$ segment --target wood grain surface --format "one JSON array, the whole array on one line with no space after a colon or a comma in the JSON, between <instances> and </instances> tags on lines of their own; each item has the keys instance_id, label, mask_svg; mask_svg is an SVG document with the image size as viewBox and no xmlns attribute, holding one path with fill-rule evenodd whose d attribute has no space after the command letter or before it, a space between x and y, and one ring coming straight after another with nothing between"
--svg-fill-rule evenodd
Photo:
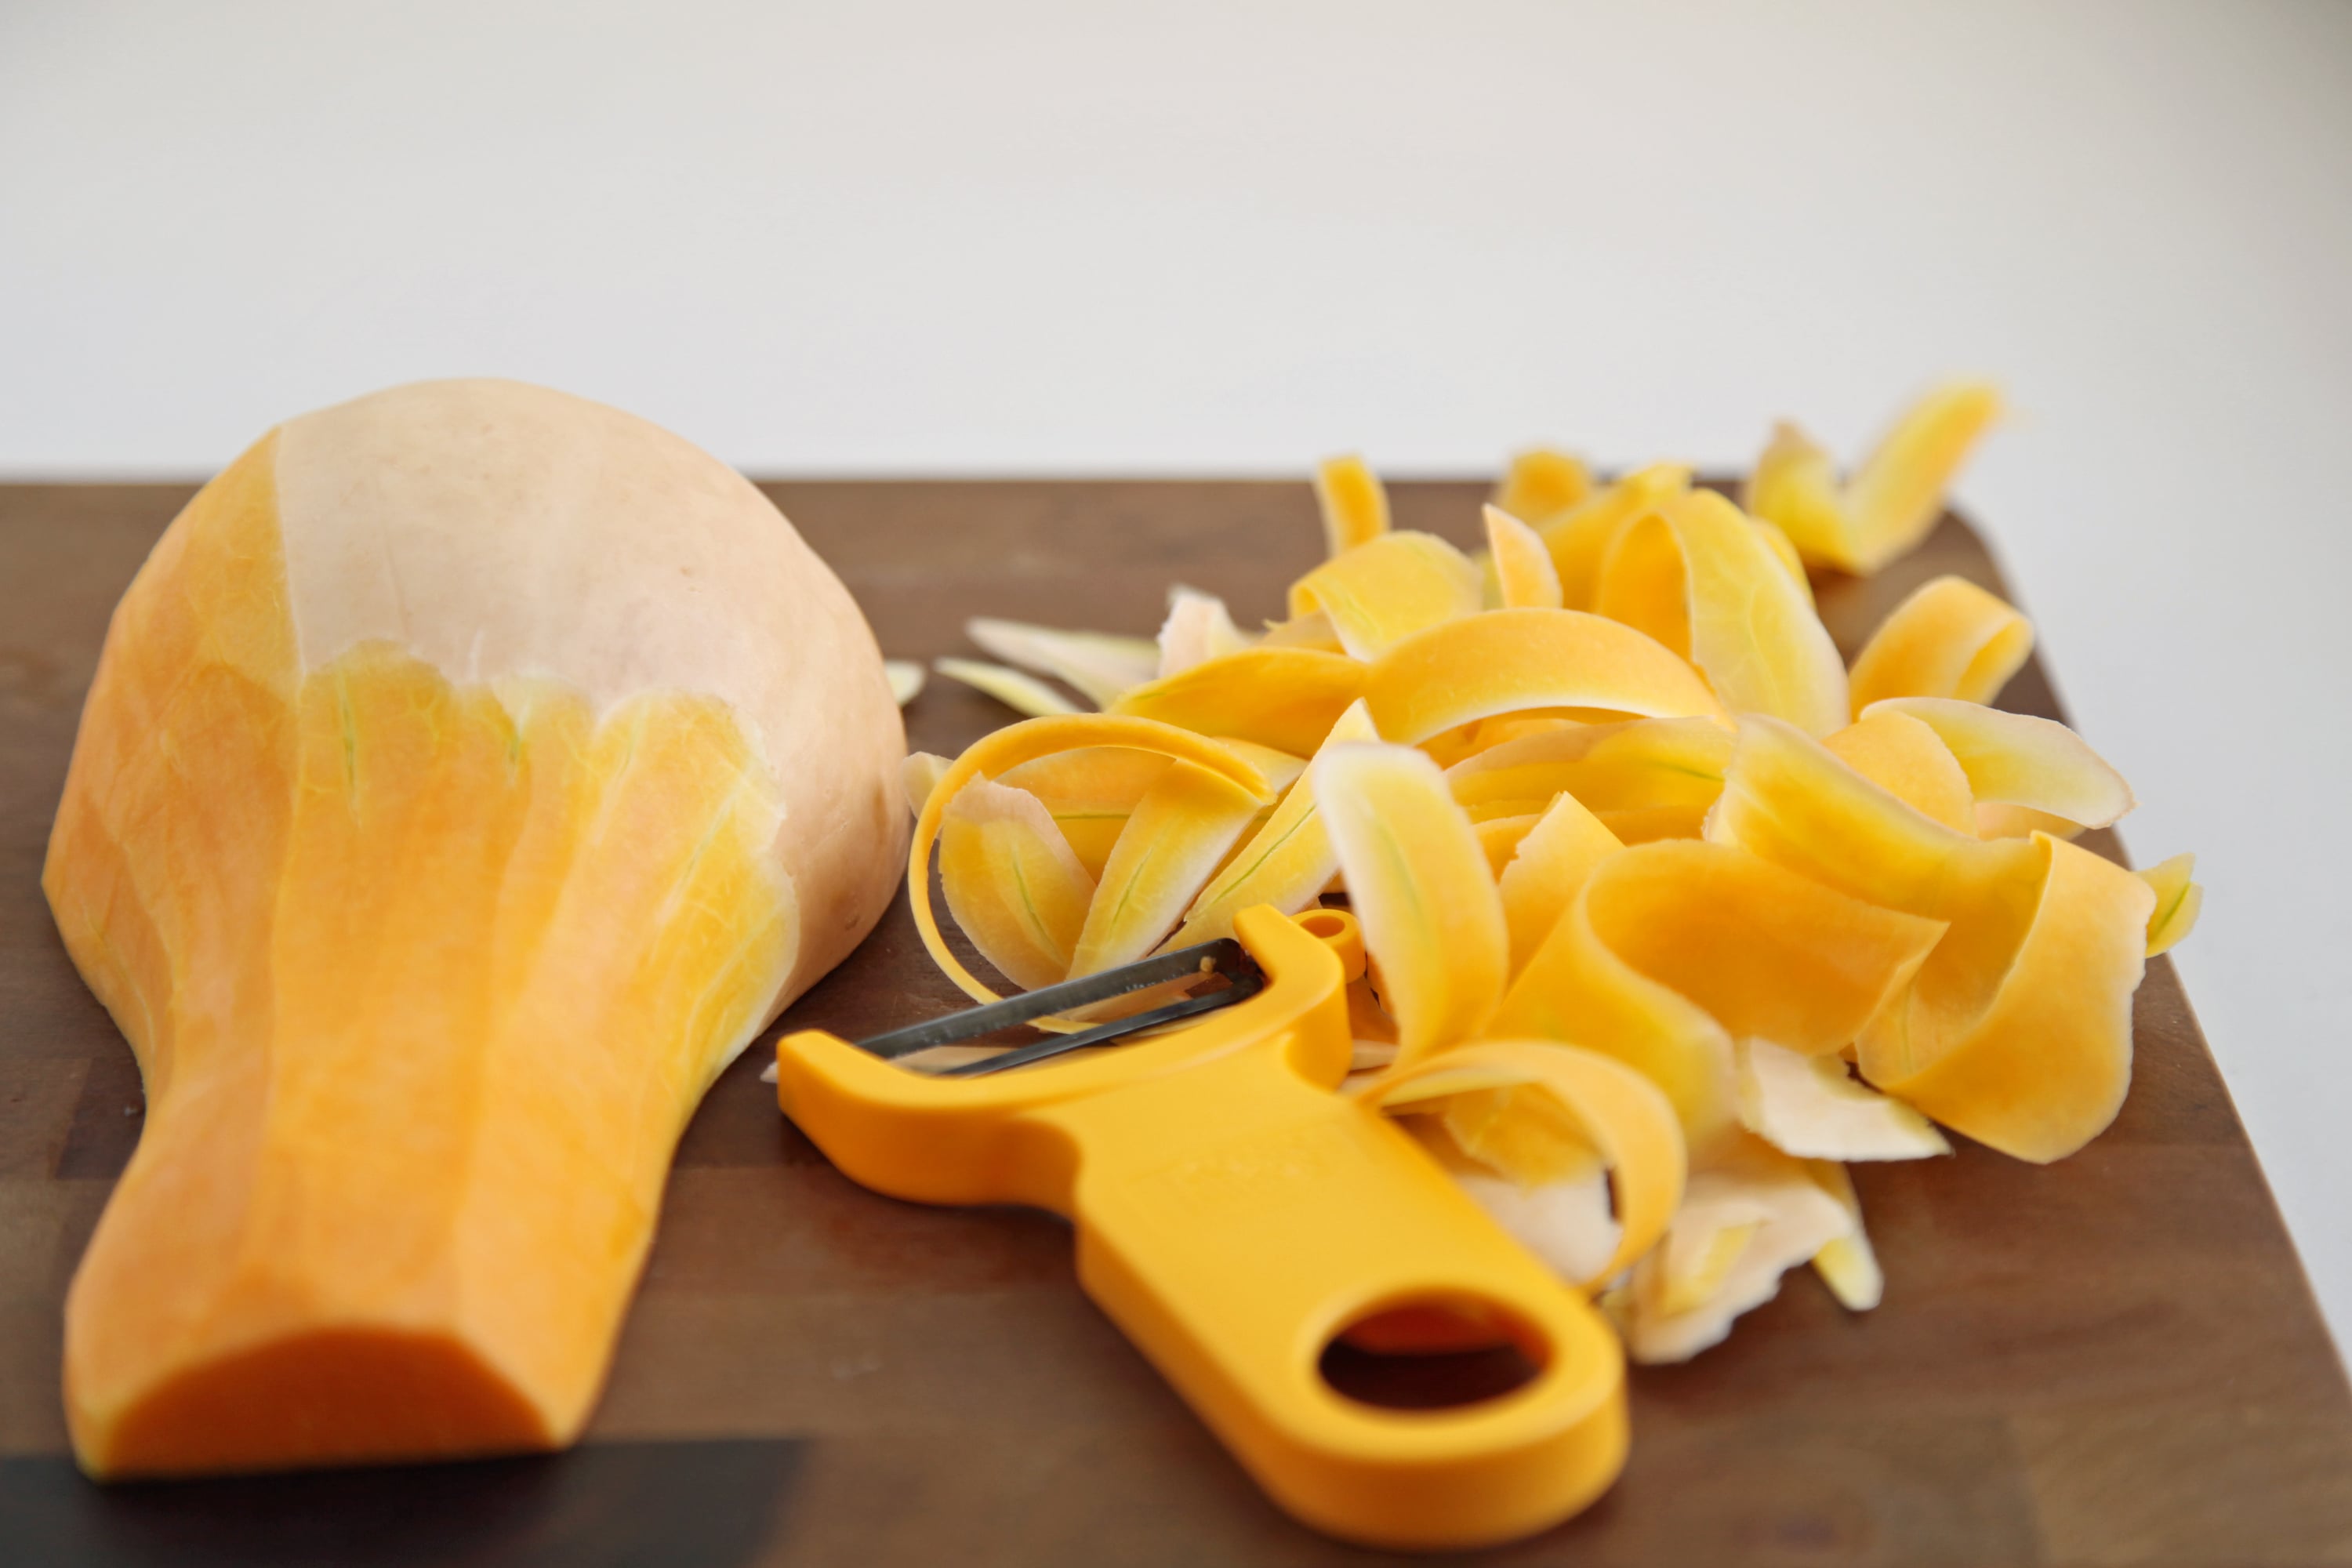
<instances>
[{"instance_id":1,"label":"wood grain surface","mask_svg":"<svg viewBox=\"0 0 2352 1568\"><path fill-rule=\"evenodd\" d=\"M569 1456L400 1470L99 1489L72 1472L57 1395L62 1292L142 1121L131 1056L69 966L37 887L46 835L110 606L190 486L0 487L0 1563L1080 1564L1341 1563L1373 1559L1308 1534L1273 1508L1075 1287L1066 1227L1033 1212L926 1210L874 1196L841 1179L778 1114L757 1046L718 1083L681 1143L655 1251L586 1447ZM2352 1562L2352 1398L2286 1235L2169 963L2157 960L2139 995L2135 1088L2116 1126L2083 1153L2045 1170L1960 1143L1953 1158L1854 1170L1888 1285L1881 1310L1849 1316L1803 1271L1696 1363L1633 1374L1633 1457L1618 1488L1578 1521L1481 1560L1502 1563L2293 1564ZM1224 594L1244 623L1278 613L1281 584L1312 562L1320 537L1305 483L792 483L770 491L850 584L894 658L969 652L960 625L974 613L1149 634L1173 580ZM901 901L871 939L783 1021L858 1037L951 1010L962 1001L924 959ZM1823 584L1823 614L1849 653L1888 605L1938 571L2000 584L1976 536L1948 518L1926 549L1874 581ZM990 700L938 679L908 711L911 744L950 753L1008 716ZM1398 523L1473 540L1480 486L1428 482L1395 488ZM2037 664L2011 686L2006 705L2056 717L2053 690Z\"/></svg>"}]
</instances>

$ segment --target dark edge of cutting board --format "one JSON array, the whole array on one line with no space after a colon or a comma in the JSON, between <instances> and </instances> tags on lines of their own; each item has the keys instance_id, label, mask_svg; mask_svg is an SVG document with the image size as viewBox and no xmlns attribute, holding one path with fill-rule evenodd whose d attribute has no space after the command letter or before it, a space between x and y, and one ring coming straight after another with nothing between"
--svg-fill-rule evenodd
<instances>
[{"instance_id":1,"label":"dark edge of cutting board","mask_svg":"<svg viewBox=\"0 0 2352 1568\"><path fill-rule=\"evenodd\" d=\"M918 1209L853 1188L781 1119L759 1075L766 1038L721 1078L682 1142L655 1251L588 1443L571 1455L372 1472L99 1489L71 1471L56 1394L62 1292L141 1121L131 1057L66 960L37 890L38 862L109 609L190 485L0 485L0 1563L1336 1563L1374 1560L1295 1527L1270 1506L1073 1285L1066 1227L1035 1213ZM2043 1170L1964 1145L1953 1159L1855 1169L1889 1287L1876 1313L1848 1316L1803 1272L1696 1362L1633 1374L1633 1456L1617 1489L1560 1531L1479 1558L1495 1563L1931 1563L2220 1564L2352 1563L2352 1399L2300 1266L2169 962L2156 960L2137 1000L2137 1077L2117 1126L2080 1156ZM969 653L960 626L976 613L1149 635L1174 580L1225 595L1244 624L1280 613L1281 585L1312 562L1320 538L1305 483L1154 481L835 481L764 486L855 591L892 658ZM923 957L901 899L873 937L779 1024L868 1035L961 1004ZM2002 587L1979 538L1948 517L1924 549L1872 581L1824 580L1822 614L1848 655L1887 607L1940 571ZM950 753L1007 717L990 700L938 679L908 711L910 745ZM1394 484L1396 522L1476 543L1480 484ZM2038 659L2004 693L2003 706L2060 718L2056 693Z\"/></svg>"}]
</instances>

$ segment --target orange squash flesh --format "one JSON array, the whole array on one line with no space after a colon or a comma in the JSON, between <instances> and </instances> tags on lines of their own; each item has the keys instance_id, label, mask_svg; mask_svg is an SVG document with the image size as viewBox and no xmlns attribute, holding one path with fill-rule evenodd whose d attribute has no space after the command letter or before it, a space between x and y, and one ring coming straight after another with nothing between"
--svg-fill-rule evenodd
<instances>
[{"instance_id":1,"label":"orange squash flesh","mask_svg":"<svg viewBox=\"0 0 2352 1568\"><path fill-rule=\"evenodd\" d=\"M597 709L580 687L543 674L457 681L405 647L367 639L306 668L286 555L273 432L204 490L167 534L118 609L89 699L43 878L66 946L138 1054L149 1097L144 1135L97 1229L67 1300L64 1396L77 1457L93 1476L169 1475L515 1451L565 1444L585 1426L651 1237L672 1149L704 1089L841 936L808 929L811 910L879 898L803 877L780 854L789 802L752 734L717 695L654 689Z\"/></svg>"}]
</instances>

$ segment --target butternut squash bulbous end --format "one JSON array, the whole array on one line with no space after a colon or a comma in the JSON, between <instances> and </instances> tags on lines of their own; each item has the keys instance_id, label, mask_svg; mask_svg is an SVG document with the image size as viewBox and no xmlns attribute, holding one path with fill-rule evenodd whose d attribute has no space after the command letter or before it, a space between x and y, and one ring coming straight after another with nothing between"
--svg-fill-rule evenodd
<instances>
[{"instance_id":1,"label":"butternut squash bulbous end","mask_svg":"<svg viewBox=\"0 0 2352 1568\"><path fill-rule=\"evenodd\" d=\"M490 381L397 387L274 429L198 495L164 534L114 614L52 834L43 882L68 952L137 1052L150 1099L145 1134L83 1258L66 1306L65 1404L79 1458L94 1476L180 1474L511 1451L566 1444L586 1423L648 1245L673 1146L705 1089L773 1014L848 952L887 907L904 861L903 731L875 642L847 592L755 489L697 447L627 415L546 390Z\"/></svg>"}]
</instances>

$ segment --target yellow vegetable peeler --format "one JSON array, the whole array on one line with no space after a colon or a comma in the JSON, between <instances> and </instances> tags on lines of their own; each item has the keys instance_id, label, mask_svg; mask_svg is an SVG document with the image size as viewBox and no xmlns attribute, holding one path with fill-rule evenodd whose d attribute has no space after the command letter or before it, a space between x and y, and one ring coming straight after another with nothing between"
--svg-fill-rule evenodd
<instances>
[{"instance_id":1,"label":"yellow vegetable peeler","mask_svg":"<svg viewBox=\"0 0 2352 1568\"><path fill-rule=\"evenodd\" d=\"M1536 1532L1578 1511L1616 1479L1628 1447L1622 1351L1592 1306L1507 1235L1412 1137L1377 1110L1338 1092L1352 1058L1344 986L1364 968L1360 931L1346 910L1314 909L1293 920L1264 905L1240 913L1232 940L1027 994L857 1046L818 1029L787 1035L777 1046L781 1107L845 1173L880 1194L932 1205L1026 1204L1063 1214L1075 1224L1079 1281L1278 1504L1314 1529L1378 1548L1433 1550L1491 1545ZM1378 1323L1379 1349L1442 1348L1411 1343L1417 1309L1423 1321L1494 1324L1538 1370L1530 1381L1501 1396L1441 1410L1399 1410L1359 1402L1336 1390L1318 1369L1325 1347L1360 1324ZM1227 987L935 1075L887 1059L1198 973L1207 963ZM1005 1071L1157 1025L1181 1023L1113 1052Z\"/></svg>"}]
</instances>

